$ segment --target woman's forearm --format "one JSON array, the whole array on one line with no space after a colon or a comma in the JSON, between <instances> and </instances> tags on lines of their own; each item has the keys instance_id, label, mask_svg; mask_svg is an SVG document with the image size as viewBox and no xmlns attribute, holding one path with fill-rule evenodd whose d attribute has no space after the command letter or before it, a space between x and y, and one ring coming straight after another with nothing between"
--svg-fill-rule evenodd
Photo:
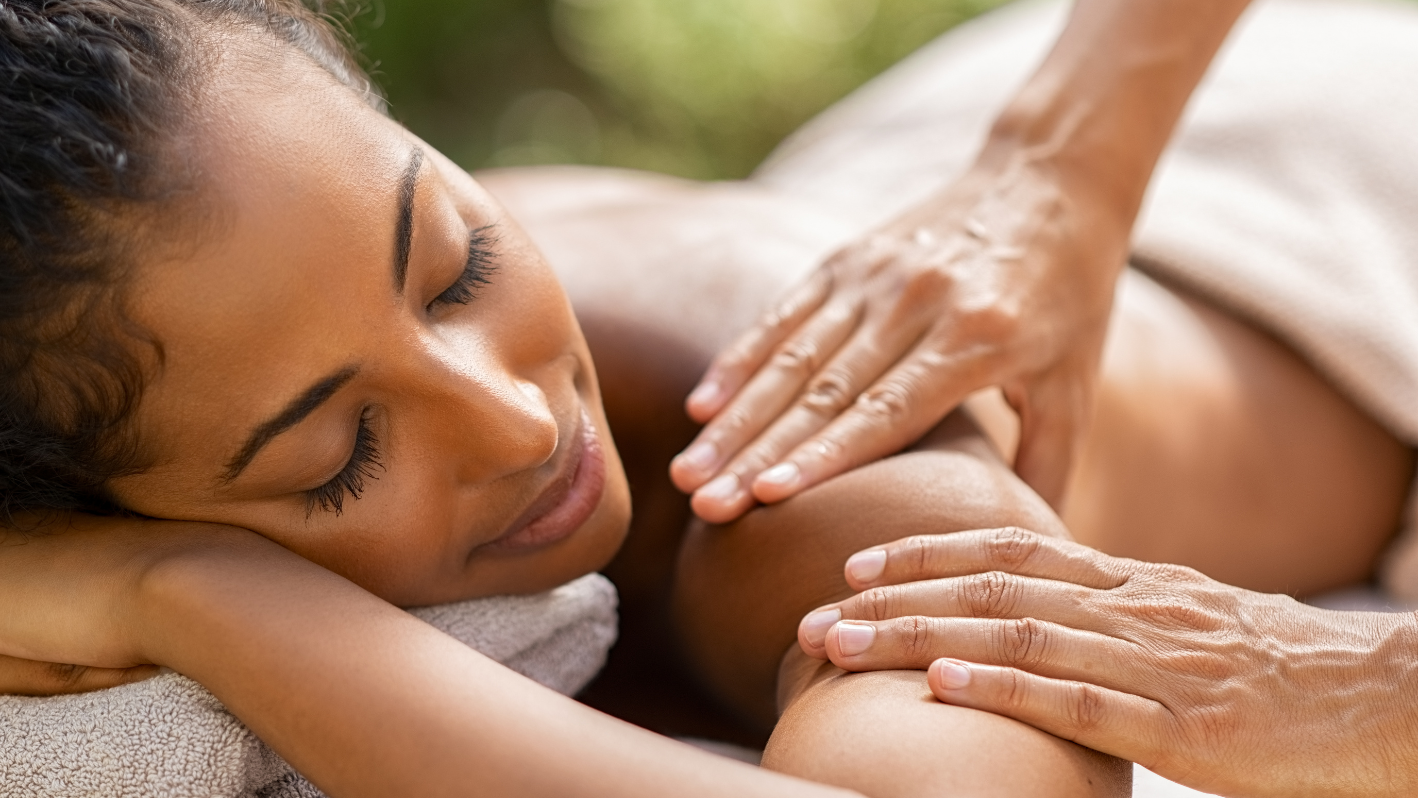
<instances>
[{"instance_id":1,"label":"woman's forearm","mask_svg":"<svg viewBox=\"0 0 1418 798\"><path fill-rule=\"evenodd\" d=\"M201 682L290 763L332 796L443 795L690 796L826 796L844 793L721 759L605 716L515 674L341 578L263 541L238 541L233 545L195 550L159 564L144 581L142 624L149 656Z\"/></svg>"},{"instance_id":2,"label":"woman's forearm","mask_svg":"<svg viewBox=\"0 0 1418 798\"><path fill-rule=\"evenodd\" d=\"M1019 163L1043 162L1066 175L1081 190L1085 188L1110 205L1129 227L1140 205L1154 167L1193 92L1222 43L1251 0L1076 0L1068 25L1043 64L997 119L980 163L1002 168Z\"/></svg>"}]
</instances>

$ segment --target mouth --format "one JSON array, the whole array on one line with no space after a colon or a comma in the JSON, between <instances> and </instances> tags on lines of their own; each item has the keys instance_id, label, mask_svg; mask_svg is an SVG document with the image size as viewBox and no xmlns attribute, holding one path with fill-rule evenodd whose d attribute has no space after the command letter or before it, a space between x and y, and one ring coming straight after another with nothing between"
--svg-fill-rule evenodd
<instances>
[{"instance_id":1,"label":"mouth","mask_svg":"<svg viewBox=\"0 0 1418 798\"><path fill-rule=\"evenodd\" d=\"M578 428L568 440L568 448L561 471L511 526L497 538L474 549L474 553L519 553L546 548L570 537L588 520L600 503L605 486L606 474L605 457L594 425L583 407Z\"/></svg>"}]
</instances>

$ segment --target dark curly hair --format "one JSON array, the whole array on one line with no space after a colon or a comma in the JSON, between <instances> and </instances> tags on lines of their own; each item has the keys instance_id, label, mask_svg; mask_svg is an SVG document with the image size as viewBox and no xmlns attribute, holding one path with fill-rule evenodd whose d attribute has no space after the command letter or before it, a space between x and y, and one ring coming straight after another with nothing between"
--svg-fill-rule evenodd
<instances>
[{"instance_id":1,"label":"dark curly hair","mask_svg":"<svg viewBox=\"0 0 1418 798\"><path fill-rule=\"evenodd\" d=\"M352 54L342 28L319 2L293 0L0 0L0 522L31 511L111 512L119 509L103 488L114 477L140 472L147 465L129 422L153 369L161 366L162 345L126 319L122 288L140 240L143 220L187 189L180 158L171 158L174 138L209 62L203 46L211 26L237 27L294 46L381 110L382 101Z\"/></svg>"}]
</instances>

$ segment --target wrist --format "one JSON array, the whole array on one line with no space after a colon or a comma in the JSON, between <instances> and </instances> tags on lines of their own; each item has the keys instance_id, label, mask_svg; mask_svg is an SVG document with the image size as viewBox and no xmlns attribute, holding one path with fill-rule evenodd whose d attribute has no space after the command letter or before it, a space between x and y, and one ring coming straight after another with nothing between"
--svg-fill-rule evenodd
<instances>
[{"instance_id":1,"label":"wrist","mask_svg":"<svg viewBox=\"0 0 1418 798\"><path fill-rule=\"evenodd\" d=\"M133 582L132 597L125 615L133 640L146 661L188 673L195 664L191 657L222 646L218 638L232 619L256 597L262 581L280 579L282 571L314 566L293 553L248 530L226 526L204 524L194 530L189 524L147 549Z\"/></svg>"}]
</instances>

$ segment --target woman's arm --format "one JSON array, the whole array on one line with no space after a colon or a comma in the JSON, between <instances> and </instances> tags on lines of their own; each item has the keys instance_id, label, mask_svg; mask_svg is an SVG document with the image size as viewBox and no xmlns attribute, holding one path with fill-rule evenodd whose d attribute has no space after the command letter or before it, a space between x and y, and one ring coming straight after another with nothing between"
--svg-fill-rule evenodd
<instances>
[{"instance_id":1,"label":"woman's arm","mask_svg":"<svg viewBox=\"0 0 1418 798\"><path fill-rule=\"evenodd\" d=\"M1016 470L1051 503L1061 497L1079 438L1088 422L1095 375L1116 279L1127 255L1130 232L1154 167L1197 83L1248 0L1077 0L1067 27L1045 62L998 118L977 161L964 177L874 233L838 252L718 358L687 402L692 416L709 424L675 463L676 483L695 492L695 511L710 521L728 522L759 501L776 502L848 469L898 450L918 437L979 387L1002 386L1023 421Z\"/></svg>"},{"instance_id":2,"label":"woman's arm","mask_svg":"<svg viewBox=\"0 0 1418 798\"><path fill-rule=\"evenodd\" d=\"M924 672L848 675L809 659L795 646L797 623L806 610L851 594L841 564L866 541L888 541L910 533L935 533L1003 523L1026 523L1061 536L1066 532L1045 503L1017 479L965 416L954 414L919 449L851 472L779 505L758 509L727 527L696 526L686 540L678 571L675 603L689 657L706 683L738 712L771 726L781 703L786 709L769 745L764 764L788 773L848 786L874 796L1039 794L1043 784L1051 795L1125 795L1131 773L1114 760L1017 723L930 701Z\"/></svg>"},{"instance_id":3,"label":"woman's arm","mask_svg":"<svg viewBox=\"0 0 1418 798\"><path fill-rule=\"evenodd\" d=\"M254 534L232 528L134 520L124 524L79 522L78 526L26 537L10 536L0 548L0 653L120 668L143 662L163 663L199 681L288 761L331 796L447 795L564 796L826 796L847 794L722 759L607 717L523 678L343 579Z\"/></svg>"}]
</instances>

